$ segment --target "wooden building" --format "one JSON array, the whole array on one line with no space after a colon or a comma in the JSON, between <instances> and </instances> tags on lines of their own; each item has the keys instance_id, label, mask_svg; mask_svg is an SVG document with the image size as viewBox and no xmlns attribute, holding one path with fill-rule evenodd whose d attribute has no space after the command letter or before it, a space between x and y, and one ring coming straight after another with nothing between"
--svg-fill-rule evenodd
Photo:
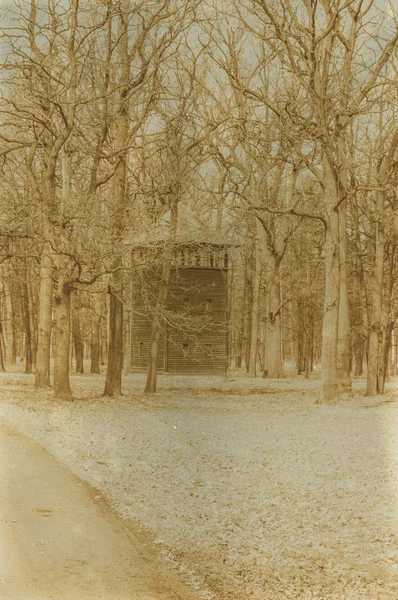
<instances>
[{"instance_id":1,"label":"wooden building","mask_svg":"<svg viewBox=\"0 0 398 600\"><path fill-rule=\"evenodd\" d=\"M211 243L179 244L174 253L172 273L165 310L162 316L163 328L158 361L159 371L175 374L204 374L209 375L225 373L227 362L227 294L228 246ZM135 269L136 275L133 279L131 320L131 371L145 371L148 365L152 317L157 295L157 283L160 271L153 267L156 262L156 247L141 247L134 250L133 262L141 261L143 270ZM160 246L158 252L163 252Z\"/></svg>"}]
</instances>

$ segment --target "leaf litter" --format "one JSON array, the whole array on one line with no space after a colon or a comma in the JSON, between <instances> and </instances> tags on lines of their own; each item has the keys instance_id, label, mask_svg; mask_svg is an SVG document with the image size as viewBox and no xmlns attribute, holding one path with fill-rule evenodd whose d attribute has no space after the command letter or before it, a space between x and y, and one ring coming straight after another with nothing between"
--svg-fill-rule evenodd
<instances>
[{"instance_id":1,"label":"leaf litter","mask_svg":"<svg viewBox=\"0 0 398 600\"><path fill-rule=\"evenodd\" d=\"M158 395L144 396L142 376L126 377L124 396L118 399L101 398L103 377L73 376L74 403L55 402L50 393L33 390L32 379L21 374L1 374L1 416L36 440L109 499L123 519L131 519L151 535L159 554L175 567L205 598L217 600L364 600L396 600L398 596L398 403L394 381L384 398L364 399L360 381L356 382L353 397L334 407L316 405L319 382L296 379L269 380L185 378L160 377Z\"/></svg>"}]
</instances>

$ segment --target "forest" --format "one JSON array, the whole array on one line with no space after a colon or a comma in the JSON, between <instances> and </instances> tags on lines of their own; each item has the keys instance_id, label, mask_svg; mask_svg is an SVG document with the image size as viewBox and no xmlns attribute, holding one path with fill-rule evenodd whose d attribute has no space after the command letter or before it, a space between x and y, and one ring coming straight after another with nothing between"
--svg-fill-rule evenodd
<instances>
[{"instance_id":1,"label":"forest","mask_svg":"<svg viewBox=\"0 0 398 600\"><path fill-rule=\"evenodd\" d=\"M55 398L71 400L70 374L89 368L93 375L106 368L104 396L120 396L124 374L128 372L131 340L129 326L131 281L139 281L144 299L151 283L152 340L146 392L156 391L156 362L174 256L187 222L194 223L203 240L218 240L229 247L228 294L228 368L255 377L284 378L286 364L293 364L296 372L309 380L315 368L321 368L321 404L337 404L342 396L350 397L353 377L366 376L366 396L383 394L386 380L397 373L398 263L398 15L394 0L14 0L1 6L0 189L0 370L16 369L18 365L35 378L36 389L53 387ZM131 265L131 251L161 227L162 235L143 263Z\"/></svg>"}]
</instances>

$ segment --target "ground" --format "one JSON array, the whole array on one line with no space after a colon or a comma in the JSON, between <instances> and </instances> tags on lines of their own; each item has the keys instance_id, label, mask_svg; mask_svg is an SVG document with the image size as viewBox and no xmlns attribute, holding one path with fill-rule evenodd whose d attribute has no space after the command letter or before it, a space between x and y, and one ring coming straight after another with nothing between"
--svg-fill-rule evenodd
<instances>
[{"instance_id":1,"label":"ground","mask_svg":"<svg viewBox=\"0 0 398 600\"><path fill-rule=\"evenodd\" d=\"M1 422L0 427L0 537L1 543L0 564L0 597L4 600L196 600L197 597L171 568L166 569L147 542L115 514L97 492L53 457L38 443Z\"/></svg>"},{"instance_id":2,"label":"ground","mask_svg":"<svg viewBox=\"0 0 398 600\"><path fill-rule=\"evenodd\" d=\"M356 382L353 397L334 407L318 405L319 382L291 378L283 380L249 380L241 377L217 378L160 377L158 395L143 395L144 380L140 375L126 378L122 399L102 399L103 376L73 376L74 403L55 402L50 394L33 390L31 376L5 374L0 377L0 416L33 438L103 494L123 517L150 535L157 552L174 565L203 598L218 600L314 600L395 600L398 596L398 383L391 382L386 397L364 398L361 380Z\"/></svg>"}]
</instances>

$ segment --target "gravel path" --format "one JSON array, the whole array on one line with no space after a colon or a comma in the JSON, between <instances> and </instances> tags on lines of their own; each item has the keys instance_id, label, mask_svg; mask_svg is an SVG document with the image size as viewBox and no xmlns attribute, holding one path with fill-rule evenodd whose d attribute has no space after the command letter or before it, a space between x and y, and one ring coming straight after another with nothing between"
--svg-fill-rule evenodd
<instances>
[{"instance_id":1,"label":"gravel path","mask_svg":"<svg viewBox=\"0 0 398 600\"><path fill-rule=\"evenodd\" d=\"M353 399L333 408L315 405L318 382L254 380L187 379L162 378L157 396L144 396L141 392L143 381L138 377L127 380L126 395L117 401L99 398L103 378L73 377L75 403L55 403L50 395L32 391L30 380L20 375L3 375L0 380L2 387L0 414L33 437L108 497L120 514L150 531L159 552L179 569L204 598L223 600L312 600L396 600L398 596L398 396L392 383L386 398L364 399L358 388Z\"/></svg>"}]
</instances>

